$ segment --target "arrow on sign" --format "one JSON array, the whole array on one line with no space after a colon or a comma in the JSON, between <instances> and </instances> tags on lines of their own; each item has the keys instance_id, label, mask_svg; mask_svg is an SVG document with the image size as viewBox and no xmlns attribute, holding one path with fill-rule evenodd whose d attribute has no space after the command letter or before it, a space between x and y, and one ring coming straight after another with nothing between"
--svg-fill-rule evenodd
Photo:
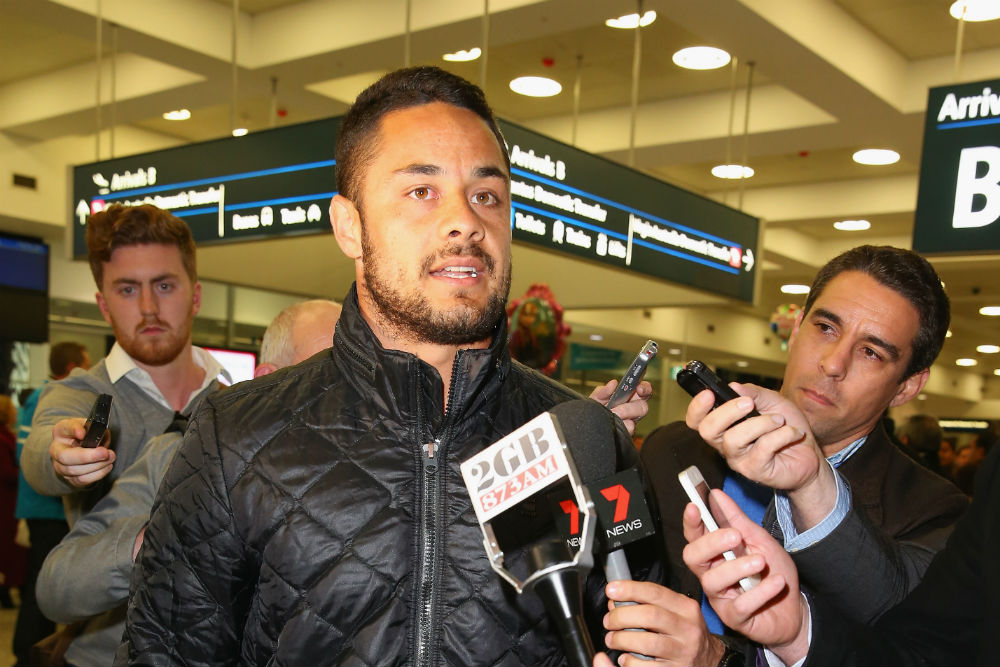
<instances>
[{"instance_id":1,"label":"arrow on sign","mask_svg":"<svg viewBox=\"0 0 1000 667\"><path fill-rule=\"evenodd\" d=\"M80 200L75 210L75 214L79 219L80 224L82 225L86 224L87 218L90 213L90 208L85 200Z\"/></svg>"},{"instance_id":2,"label":"arrow on sign","mask_svg":"<svg viewBox=\"0 0 1000 667\"><path fill-rule=\"evenodd\" d=\"M743 262L746 266L744 267L747 272L751 271L755 263L754 255L752 250L748 248L745 251L743 257Z\"/></svg>"}]
</instances>

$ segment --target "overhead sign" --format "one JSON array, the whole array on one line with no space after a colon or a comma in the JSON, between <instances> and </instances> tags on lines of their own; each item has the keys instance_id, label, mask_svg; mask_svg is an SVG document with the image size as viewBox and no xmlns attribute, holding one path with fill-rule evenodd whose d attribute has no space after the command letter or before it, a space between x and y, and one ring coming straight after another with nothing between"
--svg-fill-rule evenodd
<instances>
[{"instance_id":1,"label":"overhead sign","mask_svg":"<svg viewBox=\"0 0 1000 667\"><path fill-rule=\"evenodd\" d=\"M1000 79L990 81L934 88L929 91L917 205L914 226L913 249L922 253L962 253L1000 250Z\"/></svg>"},{"instance_id":2,"label":"overhead sign","mask_svg":"<svg viewBox=\"0 0 1000 667\"><path fill-rule=\"evenodd\" d=\"M511 153L512 228L514 240L751 302L756 271L758 219L612 162L504 121L501 125Z\"/></svg>"},{"instance_id":3,"label":"overhead sign","mask_svg":"<svg viewBox=\"0 0 1000 667\"><path fill-rule=\"evenodd\" d=\"M513 240L751 302L756 266L758 219L507 122L500 122L512 156L512 230ZM341 118L333 118L74 167L73 216L74 257L85 257L85 224L88 216L114 203L133 204L151 203L186 220L198 245L247 241L262 238L330 231L328 204L335 191L335 164L333 153Z\"/></svg>"},{"instance_id":4,"label":"overhead sign","mask_svg":"<svg viewBox=\"0 0 1000 667\"><path fill-rule=\"evenodd\" d=\"M335 190L334 148L340 121L339 117L257 132L245 136L221 139L74 167L73 254L78 258L87 256L84 233L87 216L115 203L132 205L149 203L170 211L187 222L198 245L252 240L269 237L326 232L330 230L328 207Z\"/></svg>"}]
</instances>

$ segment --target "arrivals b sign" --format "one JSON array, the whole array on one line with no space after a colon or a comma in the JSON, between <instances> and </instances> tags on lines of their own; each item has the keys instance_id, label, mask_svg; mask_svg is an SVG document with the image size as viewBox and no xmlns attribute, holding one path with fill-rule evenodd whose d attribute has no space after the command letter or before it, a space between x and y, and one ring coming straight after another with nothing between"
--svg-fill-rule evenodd
<instances>
[{"instance_id":1,"label":"arrivals b sign","mask_svg":"<svg viewBox=\"0 0 1000 667\"><path fill-rule=\"evenodd\" d=\"M922 253L956 253L1000 251L1000 80L933 88L929 92L913 242L913 249Z\"/></svg>"}]
</instances>

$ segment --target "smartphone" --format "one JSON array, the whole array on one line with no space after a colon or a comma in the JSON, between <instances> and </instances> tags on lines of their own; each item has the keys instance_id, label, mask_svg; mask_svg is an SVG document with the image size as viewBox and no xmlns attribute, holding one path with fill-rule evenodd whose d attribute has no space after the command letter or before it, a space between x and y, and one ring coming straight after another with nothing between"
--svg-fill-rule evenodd
<instances>
[{"instance_id":1,"label":"smartphone","mask_svg":"<svg viewBox=\"0 0 1000 667\"><path fill-rule=\"evenodd\" d=\"M714 407L718 407L724 403L739 397L737 393L723 381L701 361L693 360L688 363L677 375L676 379L679 385L683 388L693 397L705 389L711 390L715 398ZM733 424L739 423L751 417L760 416L755 409Z\"/></svg>"},{"instance_id":2,"label":"smartphone","mask_svg":"<svg viewBox=\"0 0 1000 667\"><path fill-rule=\"evenodd\" d=\"M658 351L658 344L652 340L647 341L619 382L615 390L609 399L607 405L609 410L629 399L642 380L651 361L656 355Z\"/></svg>"},{"instance_id":3,"label":"smartphone","mask_svg":"<svg viewBox=\"0 0 1000 667\"><path fill-rule=\"evenodd\" d=\"M721 512L716 509L714 513L709 509L716 507L709 494L710 489L696 465L692 466L678 473L678 479L692 502L697 506L703 522L709 532L717 530L721 527L730 527ZM748 591L760 581L758 574L740 579L740 586L744 591ZM738 555L733 551L725 551L723 555L728 560L734 560ZM745 555L741 545L739 556Z\"/></svg>"},{"instance_id":4,"label":"smartphone","mask_svg":"<svg viewBox=\"0 0 1000 667\"><path fill-rule=\"evenodd\" d=\"M91 448L99 446L108 428L110 417L110 413L113 397L109 394L100 394L96 399L90 414L85 425L86 433L85 437L80 441L81 446Z\"/></svg>"}]
</instances>

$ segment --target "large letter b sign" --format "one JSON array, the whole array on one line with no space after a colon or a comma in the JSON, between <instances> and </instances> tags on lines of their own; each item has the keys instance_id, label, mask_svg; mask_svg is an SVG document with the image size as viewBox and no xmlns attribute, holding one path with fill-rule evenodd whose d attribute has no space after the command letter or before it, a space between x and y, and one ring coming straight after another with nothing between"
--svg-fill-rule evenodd
<instances>
[{"instance_id":1,"label":"large letter b sign","mask_svg":"<svg viewBox=\"0 0 1000 667\"><path fill-rule=\"evenodd\" d=\"M981 146L963 149L960 155L952 227L957 228L975 228L987 226L1000 219L1000 147L992 146ZM985 173L979 176L980 164L986 164ZM978 202L975 195L980 195Z\"/></svg>"}]
</instances>

